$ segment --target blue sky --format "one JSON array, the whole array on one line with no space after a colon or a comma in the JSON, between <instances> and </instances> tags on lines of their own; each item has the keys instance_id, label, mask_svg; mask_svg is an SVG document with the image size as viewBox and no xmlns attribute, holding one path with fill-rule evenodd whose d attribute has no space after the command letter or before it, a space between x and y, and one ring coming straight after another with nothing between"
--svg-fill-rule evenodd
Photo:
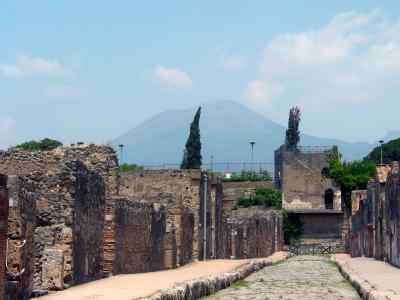
<instances>
[{"instance_id":1,"label":"blue sky","mask_svg":"<svg viewBox=\"0 0 400 300\"><path fill-rule=\"evenodd\" d=\"M351 141L374 141L392 130L400 130L398 119L400 105L398 80L400 73L400 1L295 1L32 1L0 1L0 148L30 139L55 138L67 143L79 141L102 143L111 140L155 114L165 110L186 108L213 100L233 100L252 108L272 120L282 124L286 124L289 107L299 104L303 115L301 128L304 133L320 136L339 138Z\"/></svg>"}]
</instances>

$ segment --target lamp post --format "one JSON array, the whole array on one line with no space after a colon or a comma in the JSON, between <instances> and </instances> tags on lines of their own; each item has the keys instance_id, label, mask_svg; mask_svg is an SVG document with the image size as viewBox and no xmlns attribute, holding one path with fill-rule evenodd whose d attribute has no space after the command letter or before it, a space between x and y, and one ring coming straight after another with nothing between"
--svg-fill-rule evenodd
<instances>
[{"instance_id":1,"label":"lamp post","mask_svg":"<svg viewBox=\"0 0 400 300\"><path fill-rule=\"evenodd\" d=\"M380 159L380 163L383 164L383 146L384 140L380 140L379 142L381 145L381 150Z\"/></svg>"},{"instance_id":2,"label":"lamp post","mask_svg":"<svg viewBox=\"0 0 400 300\"><path fill-rule=\"evenodd\" d=\"M251 148L251 165L252 163L251 167L252 175L252 179L254 176L254 172L253 157L253 150L255 143L256 142L252 141L250 142Z\"/></svg>"},{"instance_id":3,"label":"lamp post","mask_svg":"<svg viewBox=\"0 0 400 300\"><path fill-rule=\"evenodd\" d=\"M211 172L213 172L213 155L211 155Z\"/></svg>"},{"instance_id":4,"label":"lamp post","mask_svg":"<svg viewBox=\"0 0 400 300\"><path fill-rule=\"evenodd\" d=\"M122 166L123 158L122 160L123 156L122 157L123 154L123 149L124 145L123 144L119 144L120 150L120 163Z\"/></svg>"}]
</instances>

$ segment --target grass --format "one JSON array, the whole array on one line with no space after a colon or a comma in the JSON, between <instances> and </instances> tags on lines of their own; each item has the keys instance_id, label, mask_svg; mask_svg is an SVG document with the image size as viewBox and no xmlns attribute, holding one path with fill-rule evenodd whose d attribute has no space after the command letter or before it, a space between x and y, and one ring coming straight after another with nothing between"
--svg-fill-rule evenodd
<instances>
[{"instance_id":1,"label":"grass","mask_svg":"<svg viewBox=\"0 0 400 300\"><path fill-rule=\"evenodd\" d=\"M335 262L331 260L329 256L325 256L324 259L325 263L329 265L328 266L332 267L330 268L338 269L338 268Z\"/></svg>"},{"instance_id":2,"label":"grass","mask_svg":"<svg viewBox=\"0 0 400 300\"><path fill-rule=\"evenodd\" d=\"M244 287L249 288L250 284L251 283L243 279L240 279L236 281L231 285L235 288L237 288Z\"/></svg>"},{"instance_id":3,"label":"grass","mask_svg":"<svg viewBox=\"0 0 400 300\"><path fill-rule=\"evenodd\" d=\"M267 266L276 266L281 264L285 262L285 260L277 260L279 261L274 261L270 264Z\"/></svg>"}]
</instances>

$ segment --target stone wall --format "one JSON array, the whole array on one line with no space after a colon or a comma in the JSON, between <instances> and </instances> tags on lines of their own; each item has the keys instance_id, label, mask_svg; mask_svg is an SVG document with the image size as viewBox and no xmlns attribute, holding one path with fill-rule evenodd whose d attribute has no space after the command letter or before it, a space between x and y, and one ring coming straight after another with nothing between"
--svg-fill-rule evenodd
<instances>
[{"instance_id":1,"label":"stone wall","mask_svg":"<svg viewBox=\"0 0 400 300\"><path fill-rule=\"evenodd\" d=\"M139 201L122 197L116 200L116 268L115 273L129 273L146 272L164 269L165 244L166 214L164 205L152 204L145 201Z\"/></svg>"},{"instance_id":2,"label":"stone wall","mask_svg":"<svg viewBox=\"0 0 400 300\"><path fill-rule=\"evenodd\" d=\"M45 152L29 152L13 149L7 152L0 152L0 169L9 175L8 185L10 190L10 208L8 233L11 239L9 258L11 271L8 275L9 295L29 296L33 290L60 290L74 284L79 284L102 277L106 260L105 255L105 231L111 232L112 240L114 244L114 227L106 227L106 199L110 205L113 194L117 193L117 173L115 157L111 148L100 146L81 146L73 148L61 148ZM26 243L22 248L18 248L24 239ZM114 251L112 251L112 264L114 261ZM114 219L107 218L114 224ZM17 274L24 269L22 275Z\"/></svg>"},{"instance_id":3,"label":"stone wall","mask_svg":"<svg viewBox=\"0 0 400 300\"><path fill-rule=\"evenodd\" d=\"M303 229L302 238L305 239L318 239L316 240L325 239L340 240L342 237L342 224L343 214L339 213L302 213L298 215L300 220L303 224Z\"/></svg>"},{"instance_id":4,"label":"stone wall","mask_svg":"<svg viewBox=\"0 0 400 300\"><path fill-rule=\"evenodd\" d=\"M280 251L283 247L282 213L278 210L259 208L255 206L250 208L241 208L224 213L224 219L222 233L222 246L223 258L235 258L239 259L246 258L250 258L267 257L276 251Z\"/></svg>"},{"instance_id":5,"label":"stone wall","mask_svg":"<svg viewBox=\"0 0 400 300\"><path fill-rule=\"evenodd\" d=\"M15 148L5 151L0 150L0 172L9 175L28 175L36 172L43 173L59 172L68 162L81 161L89 170L99 174L104 182L105 188L105 208L104 235L101 243L102 251L102 272L113 272L114 265L115 247L114 243L115 223L113 217L115 214L115 203L113 203L113 197L118 195L118 163L116 153L112 148L107 146L90 144L91 145L78 145L70 147L63 147L57 148L51 151L25 151Z\"/></svg>"},{"instance_id":6,"label":"stone wall","mask_svg":"<svg viewBox=\"0 0 400 300\"><path fill-rule=\"evenodd\" d=\"M248 181L244 182L223 182L223 207L224 211L228 211L234 209L236 201L240 199L249 199L254 197L256 189L267 188L274 188L274 183L271 181L263 181L255 182Z\"/></svg>"},{"instance_id":7,"label":"stone wall","mask_svg":"<svg viewBox=\"0 0 400 300\"><path fill-rule=\"evenodd\" d=\"M160 170L158 171L141 171L121 172L120 177L121 182L120 191L121 196L126 196L147 201L151 203L158 203L165 204L167 213L167 232L174 232L175 238L170 242L166 241L167 245L171 251L174 247L172 243L176 243L177 253L177 260L176 264L167 261L166 266L170 265L172 267L180 266L194 259L202 259L203 255L203 225L203 197L205 185L207 194L206 196L207 248L207 257L216 256L219 251L216 247L220 245L216 242L218 236L216 233L221 222L222 208L221 204L222 198L222 189L221 182L210 174L202 172L198 170ZM186 227L182 226L183 221L186 224L194 224L190 227ZM191 247L188 243L192 243Z\"/></svg>"},{"instance_id":8,"label":"stone wall","mask_svg":"<svg viewBox=\"0 0 400 300\"><path fill-rule=\"evenodd\" d=\"M9 191L9 206L8 229L9 245L8 260L9 270L7 278L7 299L24 298L29 297L34 285L35 261L35 251L36 197L34 193L34 185L32 181L26 177L14 176L8 176L7 184Z\"/></svg>"},{"instance_id":9,"label":"stone wall","mask_svg":"<svg viewBox=\"0 0 400 300\"><path fill-rule=\"evenodd\" d=\"M275 186L282 190L283 202L283 208L294 211L315 210L324 210L328 208L325 205L325 195L327 191L333 191L333 206L327 209L341 211L341 194L340 190L332 181L329 177L329 160L338 156L338 151L337 146L324 151L308 152L293 152L287 151L285 146L281 146L275 153Z\"/></svg>"},{"instance_id":10,"label":"stone wall","mask_svg":"<svg viewBox=\"0 0 400 300\"><path fill-rule=\"evenodd\" d=\"M350 254L353 256L362 256L373 257L377 259L386 261L395 266L400 267L400 171L398 162L394 162L390 165L377 165L375 178L368 184L367 192L363 193L353 194L353 202L358 203L358 210L354 212L351 217L350 236Z\"/></svg>"},{"instance_id":11,"label":"stone wall","mask_svg":"<svg viewBox=\"0 0 400 300\"><path fill-rule=\"evenodd\" d=\"M7 239L8 217L8 197L7 180L7 176L0 174L0 299L4 299L5 294L6 276L6 251Z\"/></svg>"}]
</instances>

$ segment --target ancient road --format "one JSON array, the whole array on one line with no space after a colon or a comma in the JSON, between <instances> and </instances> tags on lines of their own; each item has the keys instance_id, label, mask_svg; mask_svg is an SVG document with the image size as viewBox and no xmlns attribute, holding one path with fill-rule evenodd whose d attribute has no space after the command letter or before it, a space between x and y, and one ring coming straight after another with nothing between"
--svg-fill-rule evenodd
<instances>
[{"instance_id":1,"label":"ancient road","mask_svg":"<svg viewBox=\"0 0 400 300\"><path fill-rule=\"evenodd\" d=\"M267 299L308 299L323 300L334 299L360 299L357 293L341 275L334 264L322 256L296 256L285 261L265 268L257 272L252 274L243 280L238 281L232 286L205 298L206 299Z\"/></svg>"}]
</instances>

